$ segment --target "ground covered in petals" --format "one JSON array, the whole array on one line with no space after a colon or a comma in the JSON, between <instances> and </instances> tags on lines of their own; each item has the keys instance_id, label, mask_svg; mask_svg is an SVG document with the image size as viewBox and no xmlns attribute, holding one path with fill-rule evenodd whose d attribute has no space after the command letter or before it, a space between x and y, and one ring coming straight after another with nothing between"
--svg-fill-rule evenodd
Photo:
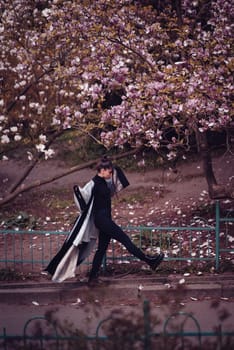
<instances>
[{"instance_id":1,"label":"ground covered in petals","mask_svg":"<svg viewBox=\"0 0 234 350\"><path fill-rule=\"evenodd\" d=\"M215 209L216 201L210 199L208 194L207 185L203 174L201 161L195 161L181 164L176 171L171 169L158 169L147 171L131 172L125 171L131 185L113 199L113 218L120 225L124 227L129 226L133 227L174 226L172 227L215 225ZM83 186L96 172L92 169L85 169L33 190L24 194L2 210L0 225L0 229L30 229L50 231L69 231L78 214L73 198L73 184ZM156 236L154 243L156 250L160 243L169 255L176 256L180 254L182 245L185 252L194 245L194 253L196 256L196 245L199 245L199 254L209 255L214 253L215 245L214 238L205 236L206 240L202 241L201 232L194 232L192 238L189 232L181 238L176 229L166 234L162 242L162 236ZM234 159L228 154L224 156L215 158L214 167L218 181L223 182L233 181ZM50 175L56 174L65 169L65 165L57 161L49 161L38 166L29 177L28 182ZM8 161L1 167L0 176L2 187L11 185L22 169L22 163ZM233 249L234 233L233 225L229 222L228 227L223 226L223 232L221 232L229 248ZM221 214L225 216L229 215L233 216L233 202L227 199L220 202ZM147 250L147 245L151 243L148 233L143 233L142 247ZM127 231L138 244L138 237L136 232L132 229ZM38 241L36 236L30 247L36 249ZM233 262L231 252L228 256L228 261ZM124 255L123 248L117 245L116 249L120 249ZM138 269L137 263L133 269ZM119 270L115 266L115 271ZM122 266L123 274L125 270Z\"/></svg>"}]
</instances>

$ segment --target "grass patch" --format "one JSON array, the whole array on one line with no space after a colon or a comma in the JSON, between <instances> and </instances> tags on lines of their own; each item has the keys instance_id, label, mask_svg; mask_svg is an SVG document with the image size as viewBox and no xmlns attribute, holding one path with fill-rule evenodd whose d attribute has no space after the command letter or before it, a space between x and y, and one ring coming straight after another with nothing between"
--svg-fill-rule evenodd
<instances>
[{"instance_id":1,"label":"grass patch","mask_svg":"<svg viewBox=\"0 0 234 350\"><path fill-rule=\"evenodd\" d=\"M35 217L25 212L21 212L20 210L20 212L5 218L2 217L2 222L4 223L4 227L7 229L11 229L15 227L19 228L20 229L27 229L25 228L32 230L36 228L36 225L37 221Z\"/></svg>"},{"instance_id":2,"label":"grass patch","mask_svg":"<svg viewBox=\"0 0 234 350\"><path fill-rule=\"evenodd\" d=\"M48 203L47 207L51 208L52 209L66 209L66 208L71 206L72 204L73 206L73 200L57 198L58 197L54 198Z\"/></svg>"},{"instance_id":3,"label":"grass patch","mask_svg":"<svg viewBox=\"0 0 234 350\"><path fill-rule=\"evenodd\" d=\"M96 143L93 140L86 136L81 135L75 131L70 131L61 136L58 140L56 144L56 159L64 161L68 166L74 166L91 160L100 157L107 152L104 146Z\"/></svg>"},{"instance_id":4,"label":"grass patch","mask_svg":"<svg viewBox=\"0 0 234 350\"><path fill-rule=\"evenodd\" d=\"M55 145L56 153L56 159L64 161L68 166L74 166L100 157L105 154L112 157L122 152L126 152L130 149L126 147L121 151L117 148L112 148L111 150L107 150L103 145L96 142L90 137L84 135L77 131L71 130L70 132L66 132L57 140ZM141 154L133 155L118 160L118 165L122 168L126 170L131 171L143 172L147 170L152 170L156 168L165 167L170 167L171 162L166 160L166 157L160 155L153 150L147 149L140 153Z\"/></svg>"},{"instance_id":5,"label":"grass patch","mask_svg":"<svg viewBox=\"0 0 234 350\"><path fill-rule=\"evenodd\" d=\"M21 273L9 268L2 268L4 269L0 269L0 281L13 281L22 280L23 278L23 277L22 273Z\"/></svg>"},{"instance_id":6,"label":"grass patch","mask_svg":"<svg viewBox=\"0 0 234 350\"><path fill-rule=\"evenodd\" d=\"M139 203L137 202L143 203L146 199L146 190L142 188L137 189L139 190L133 192L133 191L122 194L121 193L121 197L118 197L118 202L123 203L125 203L130 204L128 205Z\"/></svg>"}]
</instances>

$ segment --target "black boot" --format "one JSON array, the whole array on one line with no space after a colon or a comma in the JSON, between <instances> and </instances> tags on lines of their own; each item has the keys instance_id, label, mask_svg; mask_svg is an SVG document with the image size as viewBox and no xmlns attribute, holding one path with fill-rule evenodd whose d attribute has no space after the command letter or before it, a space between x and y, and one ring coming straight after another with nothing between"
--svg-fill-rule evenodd
<instances>
[{"instance_id":1,"label":"black boot","mask_svg":"<svg viewBox=\"0 0 234 350\"><path fill-rule=\"evenodd\" d=\"M149 265L152 270L156 270L156 269L160 264L163 261L164 257L164 253L161 252L161 253L156 256L150 257L151 256L146 256L145 258L145 262Z\"/></svg>"}]
</instances>

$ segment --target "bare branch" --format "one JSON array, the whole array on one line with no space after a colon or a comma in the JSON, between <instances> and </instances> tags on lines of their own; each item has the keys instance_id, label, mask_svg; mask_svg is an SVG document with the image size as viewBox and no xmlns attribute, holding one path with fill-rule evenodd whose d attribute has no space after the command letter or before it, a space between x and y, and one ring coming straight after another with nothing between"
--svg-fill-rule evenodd
<instances>
[{"instance_id":1,"label":"bare branch","mask_svg":"<svg viewBox=\"0 0 234 350\"><path fill-rule=\"evenodd\" d=\"M93 135L88 131L81 127L81 126L76 125L74 126L73 127L73 128L81 131L82 133L86 134L97 143L97 144L102 145L102 142L99 140Z\"/></svg>"},{"instance_id":2,"label":"bare branch","mask_svg":"<svg viewBox=\"0 0 234 350\"><path fill-rule=\"evenodd\" d=\"M68 170L61 172L61 173L43 180L42 181L38 180L31 183L27 185L21 184L21 186L13 192L6 196L4 199L0 200L0 207L10 202L18 196L18 195L28 191L32 189L52 182L70 174L95 165L99 159L95 159L79 165L72 167ZM139 149L135 149L124 153L113 156L111 157L114 161L137 153L141 150Z\"/></svg>"}]
</instances>

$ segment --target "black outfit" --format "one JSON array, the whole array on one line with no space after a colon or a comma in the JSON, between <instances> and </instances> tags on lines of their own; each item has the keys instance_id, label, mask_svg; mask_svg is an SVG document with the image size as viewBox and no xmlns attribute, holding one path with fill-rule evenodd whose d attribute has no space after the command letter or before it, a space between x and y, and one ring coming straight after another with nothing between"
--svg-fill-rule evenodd
<instances>
[{"instance_id":1,"label":"black outfit","mask_svg":"<svg viewBox=\"0 0 234 350\"><path fill-rule=\"evenodd\" d=\"M116 223L112 220L111 213L111 190L108 186L107 181L103 178L97 175L93 178L94 184L95 182L93 191L94 197L93 211L94 217L94 222L96 226L99 230L99 238L98 247L93 260L92 268L90 274L90 280L96 278L101 265L109 243L112 238L116 240L125 246L128 251L136 257L148 263L150 258L146 257L144 253L140 249L135 246L131 240Z\"/></svg>"},{"instance_id":2,"label":"black outfit","mask_svg":"<svg viewBox=\"0 0 234 350\"><path fill-rule=\"evenodd\" d=\"M75 196L78 202L81 213L77 218L70 233L61 248L48 265L45 270L52 275L52 281L61 282L68 278L74 277L76 268L82 261L88 257L95 243L96 232L99 236L98 248L95 254L89 279L90 282L97 280L97 275L111 238L115 239L124 245L129 252L139 259L145 261L154 271L163 259L164 255L162 253L153 257L148 257L138 248L134 245L130 239L122 230L119 226L115 224L111 217L111 197L114 192L117 192L129 185L128 181L122 171L119 167L114 167L113 183L107 181L103 178L97 175L90 181L86 185L86 190L90 196L84 199L80 190L76 185L74 189ZM79 237L80 239L80 244L74 244ZM93 216L94 222L89 218ZM77 256L73 253L77 251ZM83 234L87 234L85 238ZM83 229L85 224L85 229Z\"/></svg>"}]
</instances>

